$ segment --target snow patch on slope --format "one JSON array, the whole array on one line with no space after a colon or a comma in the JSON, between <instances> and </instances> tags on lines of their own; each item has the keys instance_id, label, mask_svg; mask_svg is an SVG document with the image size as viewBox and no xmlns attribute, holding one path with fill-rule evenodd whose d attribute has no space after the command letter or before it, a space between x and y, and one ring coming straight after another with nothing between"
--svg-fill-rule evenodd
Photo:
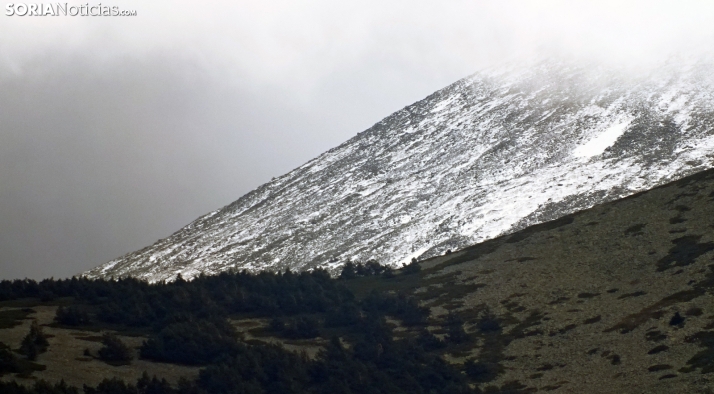
<instances>
[{"instance_id":1,"label":"snow patch on slope","mask_svg":"<svg viewBox=\"0 0 714 394\"><path fill-rule=\"evenodd\" d=\"M588 158L602 154L607 148L614 144L617 139L625 132L631 121L629 120L613 125L584 144L574 149L573 154L576 157Z\"/></svg>"}]
</instances>

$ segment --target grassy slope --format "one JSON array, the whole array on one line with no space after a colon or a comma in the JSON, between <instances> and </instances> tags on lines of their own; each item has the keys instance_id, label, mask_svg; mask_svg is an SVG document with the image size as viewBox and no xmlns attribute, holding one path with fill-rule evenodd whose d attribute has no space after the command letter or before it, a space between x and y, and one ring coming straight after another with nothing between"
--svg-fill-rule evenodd
<instances>
[{"instance_id":1,"label":"grassy slope","mask_svg":"<svg viewBox=\"0 0 714 394\"><path fill-rule=\"evenodd\" d=\"M424 262L420 280L401 281L398 286L418 295L437 317L451 311L462 316L474 341L445 356L458 363L471 356L498 363L504 371L493 383L501 384L515 380L532 389L561 392L705 392L714 385L714 373L702 374L702 364L714 370L714 349L700 346L696 333L714 332L714 171L707 171L658 188L476 245L453 254ZM499 332L478 330L478 320L488 309L502 324ZM359 291L375 286L368 278L352 285ZM683 325L672 326L669 321L677 311L685 318ZM379 286L389 287L387 281L379 279ZM691 362L696 354L700 367Z\"/></svg>"},{"instance_id":2,"label":"grassy slope","mask_svg":"<svg viewBox=\"0 0 714 394\"><path fill-rule=\"evenodd\" d=\"M70 385L81 387L84 383L94 387L105 378L117 377L133 383L146 371L151 375L161 376L175 384L180 377L195 378L198 374L198 367L192 367L138 360L138 349L145 337L133 335L121 335L120 339L135 350L135 358L131 365L123 366L112 366L96 358L98 350L102 347L101 336L102 330L70 329L57 327L52 324L57 307L53 305L37 305L37 301L29 300L25 303L35 312L28 315L29 319L22 320L20 325L11 328L0 330L0 340L14 349L19 348L21 341L28 331L32 319L36 319L42 327L44 333L48 335L50 345L47 352L38 356L37 363L47 367L41 371L34 372L28 377L7 374L0 379L7 381L15 380L19 382L31 384L39 378L52 382L58 382L63 379ZM87 349L96 357L86 357L83 352ZM5 310L13 310L9 307L0 308L0 314Z\"/></svg>"}]
</instances>

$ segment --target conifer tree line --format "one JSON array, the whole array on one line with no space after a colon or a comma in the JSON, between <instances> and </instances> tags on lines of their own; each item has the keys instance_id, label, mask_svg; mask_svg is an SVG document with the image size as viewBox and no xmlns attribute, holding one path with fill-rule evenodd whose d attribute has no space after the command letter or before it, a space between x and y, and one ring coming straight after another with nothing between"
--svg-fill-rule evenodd
<instances>
[{"instance_id":1,"label":"conifer tree line","mask_svg":"<svg viewBox=\"0 0 714 394\"><path fill-rule=\"evenodd\" d=\"M405 294L370 292L359 300L344 283L360 276L377 276L390 281L395 272L369 264L347 264L339 278L332 278L326 270L318 269L308 272L225 272L214 276L200 275L189 282L178 276L175 281L150 284L132 277L113 280L77 278L39 281L21 280L0 282L0 300L37 298L48 304L61 299L63 306L58 308L55 320L59 327L77 327L143 330L148 336L139 350L139 357L149 360L203 366L196 381L183 380L175 387L160 378L145 376L133 384L109 379L94 387L73 388L62 383L53 385L42 381L33 387L24 387L11 383L0 383L0 392L12 394L57 393L120 394L309 393L478 393L463 370L444 361L440 354L450 340L454 343L469 340L454 317L445 342L426 330L430 310ZM273 336L295 339L323 337L327 343L315 358L287 351L279 345L243 340L229 320L246 317L268 318L271 323L265 329ZM97 356L108 362L131 363L132 353L116 336L108 334L103 339L103 346ZM46 349L40 328L35 326L27 337L27 355ZM386 317L398 320L418 335L397 338ZM398 275L411 275L420 271L412 265ZM3 347L0 345L0 375L3 371Z\"/></svg>"}]
</instances>

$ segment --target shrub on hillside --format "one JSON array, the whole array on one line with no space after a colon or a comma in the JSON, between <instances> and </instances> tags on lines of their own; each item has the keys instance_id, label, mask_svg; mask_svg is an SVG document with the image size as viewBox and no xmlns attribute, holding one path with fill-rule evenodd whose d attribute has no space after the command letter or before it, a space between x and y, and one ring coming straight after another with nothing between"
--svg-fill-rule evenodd
<instances>
[{"instance_id":1,"label":"shrub on hillside","mask_svg":"<svg viewBox=\"0 0 714 394\"><path fill-rule=\"evenodd\" d=\"M381 293L373 290L362 302L362 306L365 311L371 313L376 312L393 316L401 319L405 325L412 326L422 324L426 321L430 313L429 308L420 306L417 300L404 294L394 295L386 293Z\"/></svg>"},{"instance_id":2,"label":"shrub on hillside","mask_svg":"<svg viewBox=\"0 0 714 394\"><path fill-rule=\"evenodd\" d=\"M472 358L468 358L464 364L464 370L467 376L476 382L488 382L494 379L498 374L498 365L491 363L479 362Z\"/></svg>"},{"instance_id":3,"label":"shrub on hillside","mask_svg":"<svg viewBox=\"0 0 714 394\"><path fill-rule=\"evenodd\" d=\"M100 359L109 363L122 364L129 364L133 358L132 352L130 348L115 335L110 333L104 333L102 340L103 346L98 353Z\"/></svg>"},{"instance_id":4,"label":"shrub on hillside","mask_svg":"<svg viewBox=\"0 0 714 394\"><path fill-rule=\"evenodd\" d=\"M482 318L478 321L477 326L480 331L484 333L491 332L497 332L501 330L501 325L496 316L489 311L487 311Z\"/></svg>"},{"instance_id":5,"label":"shrub on hillside","mask_svg":"<svg viewBox=\"0 0 714 394\"><path fill-rule=\"evenodd\" d=\"M45 352L49 345L47 338L38 324L37 321L33 321L30 327L29 333L22 340L20 348L20 353L26 356L30 360L36 360L38 354Z\"/></svg>"},{"instance_id":6,"label":"shrub on hillside","mask_svg":"<svg viewBox=\"0 0 714 394\"><path fill-rule=\"evenodd\" d=\"M469 338L463 327L463 321L457 314L449 313L446 319L446 327L447 334L446 339L450 342L455 344L467 342Z\"/></svg>"},{"instance_id":7,"label":"shrub on hillside","mask_svg":"<svg viewBox=\"0 0 714 394\"><path fill-rule=\"evenodd\" d=\"M421 271L421 267L419 263L416 259L412 259L411 263L407 265L405 263L402 268L402 273L405 275L415 274L420 272Z\"/></svg>"},{"instance_id":8,"label":"shrub on hillside","mask_svg":"<svg viewBox=\"0 0 714 394\"><path fill-rule=\"evenodd\" d=\"M1 342L0 343L0 377L5 373L15 373L20 371L17 358L13 353L9 346Z\"/></svg>"},{"instance_id":9,"label":"shrub on hillside","mask_svg":"<svg viewBox=\"0 0 714 394\"><path fill-rule=\"evenodd\" d=\"M429 331L425 328L420 331L418 336L416 339L416 343L420 346L426 351L431 351L438 350L442 349L446 347L446 343L434 335Z\"/></svg>"},{"instance_id":10,"label":"shrub on hillside","mask_svg":"<svg viewBox=\"0 0 714 394\"><path fill-rule=\"evenodd\" d=\"M77 326L86 325L90 323L91 321L87 312L83 310L76 306L72 305L67 307L60 306L57 310L55 318L55 321L61 324L71 326Z\"/></svg>"},{"instance_id":11,"label":"shrub on hillside","mask_svg":"<svg viewBox=\"0 0 714 394\"><path fill-rule=\"evenodd\" d=\"M144 342L140 352L142 358L168 362L196 365L203 365L214 361L224 355L233 353L237 347L236 334L232 327L226 322L213 322L204 320L194 321L188 321L170 324Z\"/></svg>"},{"instance_id":12,"label":"shrub on hillside","mask_svg":"<svg viewBox=\"0 0 714 394\"><path fill-rule=\"evenodd\" d=\"M80 392L78 388L70 386L62 380L58 383L53 384L43 380L39 380L34 383L34 385L22 385L14 381L8 382L0 382L0 393L7 394L79 394ZM120 393L112 392L112 394L124 394Z\"/></svg>"},{"instance_id":13,"label":"shrub on hillside","mask_svg":"<svg viewBox=\"0 0 714 394\"><path fill-rule=\"evenodd\" d=\"M343 327L358 324L361 319L361 315L359 307L354 303L350 302L342 305L335 309L328 312L325 321L325 327Z\"/></svg>"},{"instance_id":14,"label":"shrub on hillside","mask_svg":"<svg viewBox=\"0 0 714 394\"><path fill-rule=\"evenodd\" d=\"M347 280L352 279L356 277L356 272L354 262L353 264L350 260L343 265L343 267L340 276L341 279L343 279Z\"/></svg>"}]
</instances>

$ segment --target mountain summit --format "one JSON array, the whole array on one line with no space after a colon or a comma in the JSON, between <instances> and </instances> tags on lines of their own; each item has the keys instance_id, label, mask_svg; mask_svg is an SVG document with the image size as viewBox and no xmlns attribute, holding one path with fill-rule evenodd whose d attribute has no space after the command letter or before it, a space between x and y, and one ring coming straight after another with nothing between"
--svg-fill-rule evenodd
<instances>
[{"instance_id":1,"label":"mountain summit","mask_svg":"<svg viewBox=\"0 0 714 394\"><path fill-rule=\"evenodd\" d=\"M443 253L641 191L713 166L714 162L714 83L711 62L670 63L658 71L639 75L549 61L527 69L492 70L469 76L391 115L341 145L249 193L224 208L202 216L169 237L84 273L88 277L133 276L153 281L171 279L179 273L185 278L232 269L301 270L319 266L334 270L347 261L374 259L383 264L394 265Z\"/></svg>"}]
</instances>

